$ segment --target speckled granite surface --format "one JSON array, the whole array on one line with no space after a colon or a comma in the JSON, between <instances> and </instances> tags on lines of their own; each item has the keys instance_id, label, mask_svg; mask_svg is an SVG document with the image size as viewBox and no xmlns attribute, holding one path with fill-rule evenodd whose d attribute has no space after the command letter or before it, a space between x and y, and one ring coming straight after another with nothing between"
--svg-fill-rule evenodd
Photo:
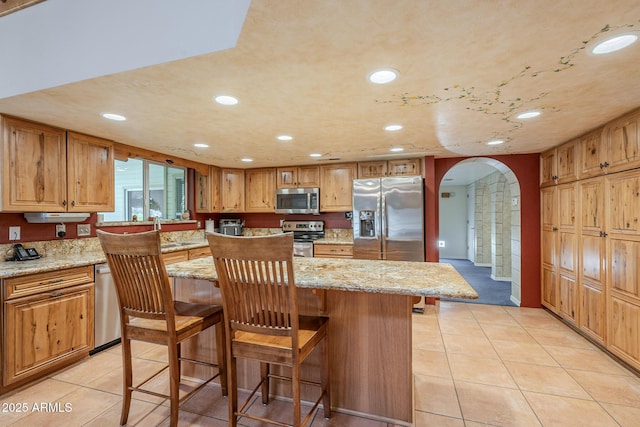
<instances>
[{"instance_id":1,"label":"speckled granite surface","mask_svg":"<svg viewBox=\"0 0 640 427\"><path fill-rule=\"evenodd\" d=\"M0 251L3 255L0 265L0 279L5 278L82 266L102 263L106 261L97 237L92 238L70 239L25 243L25 247L34 247L42 257L36 260L15 262L3 260L12 253L13 244L0 245ZM161 233L161 240L163 247L163 252L171 252L207 246L203 230L193 230L191 231L182 231Z\"/></svg>"},{"instance_id":2,"label":"speckled granite surface","mask_svg":"<svg viewBox=\"0 0 640 427\"><path fill-rule=\"evenodd\" d=\"M477 294L461 275L449 264L412 262L314 258L294 258L294 266L297 286L305 288L324 289L422 296L436 296L452 298L477 299ZM211 257L167 265L168 274L173 277L212 280L217 280L217 275Z\"/></svg>"}]
</instances>

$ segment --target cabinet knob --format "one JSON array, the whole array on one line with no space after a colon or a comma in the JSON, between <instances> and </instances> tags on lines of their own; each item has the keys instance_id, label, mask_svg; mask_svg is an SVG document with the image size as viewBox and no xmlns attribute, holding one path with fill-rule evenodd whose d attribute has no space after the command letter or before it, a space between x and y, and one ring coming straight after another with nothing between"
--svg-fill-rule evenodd
<instances>
[{"instance_id":1,"label":"cabinet knob","mask_svg":"<svg viewBox=\"0 0 640 427\"><path fill-rule=\"evenodd\" d=\"M63 200L62 204L65 208L67 204L66 200Z\"/></svg>"},{"instance_id":2,"label":"cabinet knob","mask_svg":"<svg viewBox=\"0 0 640 427\"><path fill-rule=\"evenodd\" d=\"M559 231L558 230L558 227L552 227L552 231L555 232Z\"/></svg>"}]
</instances>

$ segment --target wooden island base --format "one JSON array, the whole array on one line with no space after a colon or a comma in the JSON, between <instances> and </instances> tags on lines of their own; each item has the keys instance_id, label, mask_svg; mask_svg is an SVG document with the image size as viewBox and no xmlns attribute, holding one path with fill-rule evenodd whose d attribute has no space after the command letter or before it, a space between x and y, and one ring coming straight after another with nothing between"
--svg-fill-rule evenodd
<instances>
[{"instance_id":1,"label":"wooden island base","mask_svg":"<svg viewBox=\"0 0 640 427\"><path fill-rule=\"evenodd\" d=\"M412 296L335 290L315 290L298 288L300 314L322 314L330 317L328 337L329 341L332 410L359 415L401 425L409 425L413 422L412 341L411 326ZM193 302L222 304L220 292L209 280L174 278L174 295L176 299ZM200 334L192 342L183 344L182 353L187 357L195 352L215 362L216 340L214 330ZM241 389L252 390L259 380L259 367L257 363L238 360L238 382ZM312 380L319 380L318 355L313 353L303 364L302 378ZM280 396L290 397L290 385L273 380L270 393ZM303 386L303 400L311 402L316 400L319 392L315 387ZM184 366L183 375L199 378L204 374Z\"/></svg>"}]
</instances>

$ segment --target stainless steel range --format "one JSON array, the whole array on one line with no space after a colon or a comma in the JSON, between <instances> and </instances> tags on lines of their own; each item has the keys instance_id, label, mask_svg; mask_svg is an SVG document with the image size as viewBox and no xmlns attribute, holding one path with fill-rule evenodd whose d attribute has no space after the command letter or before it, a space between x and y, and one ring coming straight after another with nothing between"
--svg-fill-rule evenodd
<instances>
[{"instance_id":1,"label":"stainless steel range","mask_svg":"<svg viewBox=\"0 0 640 427\"><path fill-rule=\"evenodd\" d=\"M294 236L294 256L313 257L313 241L324 237L324 221L283 221L282 226L283 232L293 232Z\"/></svg>"}]
</instances>

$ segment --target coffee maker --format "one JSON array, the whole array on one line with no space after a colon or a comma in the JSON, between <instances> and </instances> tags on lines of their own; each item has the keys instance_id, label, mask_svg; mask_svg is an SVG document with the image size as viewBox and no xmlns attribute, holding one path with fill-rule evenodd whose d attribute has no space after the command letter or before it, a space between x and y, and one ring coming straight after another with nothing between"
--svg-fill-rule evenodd
<instances>
[{"instance_id":1,"label":"coffee maker","mask_svg":"<svg viewBox=\"0 0 640 427\"><path fill-rule=\"evenodd\" d=\"M242 230L244 225L244 221L239 219L219 219L219 233L227 235L236 236L242 236Z\"/></svg>"}]
</instances>

